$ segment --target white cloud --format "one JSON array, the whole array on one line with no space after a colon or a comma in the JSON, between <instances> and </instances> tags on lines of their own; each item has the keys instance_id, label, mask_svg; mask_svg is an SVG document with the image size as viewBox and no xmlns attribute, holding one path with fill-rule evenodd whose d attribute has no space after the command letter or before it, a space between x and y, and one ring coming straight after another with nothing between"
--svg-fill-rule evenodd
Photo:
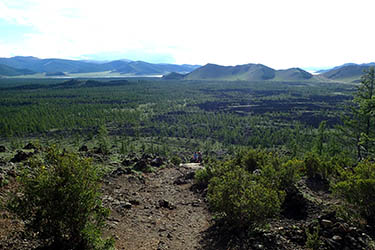
<instances>
[{"instance_id":1,"label":"white cloud","mask_svg":"<svg viewBox=\"0 0 375 250\"><path fill-rule=\"evenodd\" d=\"M139 53L172 54L177 63L193 63L204 64L208 62L224 64L262 63L276 68L338 65L347 62L367 62L375 60L373 21L374 2L370 0L344 1L332 0L328 1L274 0L231 1L193 0L188 1L168 0L155 1L151 0L124 1L108 0L104 1L74 0L57 1L29 0L20 1L0 0L0 18L20 24L32 26L36 31L21 41L17 41L17 46L5 47L13 52L4 53L4 48L0 47L1 55L18 53L43 57L54 57L75 58L81 55L116 51L120 53L139 51Z\"/></svg>"}]
</instances>

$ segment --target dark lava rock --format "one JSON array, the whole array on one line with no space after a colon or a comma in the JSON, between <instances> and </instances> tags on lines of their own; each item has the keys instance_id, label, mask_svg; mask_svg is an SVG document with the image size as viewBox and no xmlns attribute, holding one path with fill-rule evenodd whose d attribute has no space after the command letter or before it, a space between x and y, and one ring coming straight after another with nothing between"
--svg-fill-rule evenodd
<instances>
[{"instance_id":1,"label":"dark lava rock","mask_svg":"<svg viewBox=\"0 0 375 250\"><path fill-rule=\"evenodd\" d=\"M134 162L128 159L124 159L126 160L123 160L121 164L124 166L129 166Z\"/></svg>"},{"instance_id":2,"label":"dark lava rock","mask_svg":"<svg viewBox=\"0 0 375 250\"><path fill-rule=\"evenodd\" d=\"M159 167L163 165L163 159L159 158L161 157L157 157L153 159L150 163L150 165L155 167Z\"/></svg>"},{"instance_id":3,"label":"dark lava rock","mask_svg":"<svg viewBox=\"0 0 375 250\"><path fill-rule=\"evenodd\" d=\"M131 200L129 200L129 204L130 203L133 205L140 205L140 201L135 199Z\"/></svg>"},{"instance_id":4,"label":"dark lava rock","mask_svg":"<svg viewBox=\"0 0 375 250\"><path fill-rule=\"evenodd\" d=\"M176 209L176 206L170 202L164 199L160 200L159 201L159 208L167 208L171 210Z\"/></svg>"},{"instance_id":5,"label":"dark lava rock","mask_svg":"<svg viewBox=\"0 0 375 250\"><path fill-rule=\"evenodd\" d=\"M6 152L7 150L5 146L1 145L0 146L0 152Z\"/></svg>"},{"instance_id":6,"label":"dark lava rock","mask_svg":"<svg viewBox=\"0 0 375 250\"><path fill-rule=\"evenodd\" d=\"M306 218L307 216L308 203L306 199L304 198L302 193L294 186L286 190L286 196L284 202L282 206L282 214L287 218L291 219L302 220Z\"/></svg>"},{"instance_id":7,"label":"dark lava rock","mask_svg":"<svg viewBox=\"0 0 375 250\"><path fill-rule=\"evenodd\" d=\"M120 176L124 174L131 174L131 169L129 168L123 168L119 167L110 174L113 178L114 177Z\"/></svg>"},{"instance_id":8,"label":"dark lava rock","mask_svg":"<svg viewBox=\"0 0 375 250\"><path fill-rule=\"evenodd\" d=\"M194 179L195 173L193 170L192 172L190 172L184 175L177 178L174 182L174 184L179 185L181 185L189 183Z\"/></svg>"},{"instance_id":9,"label":"dark lava rock","mask_svg":"<svg viewBox=\"0 0 375 250\"><path fill-rule=\"evenodd\" d=\"M6 164L6 163L5 159L1 158L0 159L0 166L5 166Z\"/></svg>"},{"instance_id":10,"label":"dark lava rock","mask_svg":"<svg viewBox=\"0 0 375 250\"><path fill-rule=\"evenodd\" d=\"M147 172L149 171L149 167L147 163L144 159L143 159L139 161L135 164L134 169L138 171Z\"/></svg>"},{"instance_id":11,"label":"dark lava rock","mask_svg":"<svg viewBox=\"0 0 375 250\"><path fill-rule=\"evenodd\" d=\"M33 149L34 150L38 149L37 148L34 144L30 143L28 143L23 149L29 150Z\"/></svg>"},{"instance_id":12,"label":"dark lava rock","mask_svg":"<svg viewBox=\"0 0 375 250\"><path fill-rule=\"evenodd\" d=\"M23 161L27 159L33 155L33 153L26 153L22 151L18 151L17 154L9 161L15 163Z\"/></svg>"},{"instance_id":13,"label":"dark lava rock","mask_svg":"<svg viewBox=\"0 0 375 250\"><path fill-rule=\"evenodd\" d=\"M82 145L79 149L80 152L87 152L88 151L88 147L86 145Z\"/></svg>"}]
</instances>

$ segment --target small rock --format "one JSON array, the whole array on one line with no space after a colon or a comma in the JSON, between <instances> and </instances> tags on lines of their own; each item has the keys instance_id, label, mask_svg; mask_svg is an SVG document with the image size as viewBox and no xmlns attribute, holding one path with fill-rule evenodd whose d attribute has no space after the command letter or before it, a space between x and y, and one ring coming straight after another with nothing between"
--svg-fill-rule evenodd
<instances>
[{"instance_id":1,"label":"small rock","mask_svg":"<svg viewBox=\"0 0 375 250\"><path fill-rule=\"evenodd\" d=\"M176 208L176 206L170 202L164 199L163 200L159 200L158 205L160 206L158 207L167 208L171 210L172 210Z\"/></svg>"},{"instance_id":2,"label":"small rock","mask_svg":"<svg viewBox=\"0 0 375 250\"><path fill-rule=\"evenodd\" d=\"M125 166L129 166L134 162L130 161L132 160L127 159L123 160L121 164Z\"/></svg>"},{"instance_id":3,"label":"small rock","mask_svg":"<svg viewBox=\"0 0 375 250\"><path fill-rule=\"evenodd\" d=\"M333 223L332 222L332 221L326 219L322 219L321 221L321 225L326 228L329 227L331 227Z\"/></svg>"},{"instance_id":4,"label":"small rock","mask_svg":"<svg viewBox=\"0 0 375 250\"><path fill-rule=\"evenodd\" d=\"M151 162L150 165L155 167L159 167L163 165L163 160L159 157L154 158Z\"/></svg>"},{"instance_id":5,"label":"small rock","mask_svg":"<svg viewBox=\"0 0 375 250\"><path fill-rule=\"evenodd\" d=\"M7 150L5 146L1 145L0 146L0 152L3 153L1 152L6 152Z\"/></svg>"},{"instance_id":6,"label":"small rock","mask_svg":"<svg viewBox=\"0 0 375 250\"><path fill-rule=\"evenodd\" d=\"M129 204L130 203L133 205L140 205L140 201L135 199L131 200L129 200Z\"/></svg>"},{"instance_id":7,"label":"small rock","mask_svg":"<svg viewBox=\"0 0 375 250\"><path fill-rule=\"evenodd\" d=\"M342 239L343 238L337 235L335 235L331 238L335 241L341 241Z\"/></svg>"},{"instance_id":8,"label":"small rock","mask_svg":"<svg viewBox=\"0 0 375 250\"><path fill-rule=\"evenodd\" d=\"M121 206L126 209L131 209L132 208L132 204L130 202L126 202L121 205Z\"/></svg>"}]
</instances>

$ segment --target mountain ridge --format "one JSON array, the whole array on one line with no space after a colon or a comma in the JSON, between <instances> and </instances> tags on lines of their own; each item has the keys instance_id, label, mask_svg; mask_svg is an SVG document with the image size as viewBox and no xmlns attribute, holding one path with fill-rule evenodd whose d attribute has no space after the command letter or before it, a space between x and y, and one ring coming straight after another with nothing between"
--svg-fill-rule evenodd
<instances>
[{"instance_id":1,"label":"mountain ridge","mask_svg":"<svg viewBox=\"0 0 375 250\"><path fill-rule=\"evenodd\" d=\"M276 70L262 64L248 64L232 66L225 66L214 64L209 63L189 73L182 78L185 80L223 80L232 81L236 80L251 81L275 80L282 81L307 80L313 78L313 75L302 69L298 68L293 68L282 70ZM168 79L168 75L164 78Z\"/></svg>"},{"instance_id":2,"label":"mountain ridge","mask_svg":"<svg viewBox=\"0 0 375 250\"><path fill-rule=\"evenodd\" d=\"M9 58L0 58L0 64L16 69L26 69L38 73L43 73L47 74L56 72L73 73L81 73L104 72L110 71L115 73L137 75L162 75L171 72L188 73L200 66L198 65L189 65L185 64L181 65L173 64L154 64L142 61L120 60L116 60L108 62L97 62L99 61L91 62L84 60L74 60L53 58L41 59L30 56L16 56Z\"/></svg>"}]
</instances>

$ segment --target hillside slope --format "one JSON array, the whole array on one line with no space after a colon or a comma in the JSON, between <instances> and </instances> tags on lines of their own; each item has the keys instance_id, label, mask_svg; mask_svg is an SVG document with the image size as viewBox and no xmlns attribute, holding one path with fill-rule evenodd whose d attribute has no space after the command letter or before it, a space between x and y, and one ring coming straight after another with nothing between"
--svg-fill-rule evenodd
<instances>
[{"instance_id":1,"label":"hillside slope","mask_svg":"<svg viewBox=\"0 0 375 250\"><path fill-rule=\"evenodd\" d=\"M341 66L336 67L321 74L324 77L332 80L349 81L349 82L359 80L360 78L363 74L365 70L372 66L375 66L375 63L365 64L356 64L348 63L350 64L345 64Z\"/></svg>"},{"instance_id":2,"label":"hillside slope","mask_svg":"<svg viewBox=\"0 0 375 250\"><path fill-rule=\"evenodd\" d=\"M275 74L275 70L266 66L259 64L251 64L232 66L224 66L213 64L208 64L195 70L186 76L185 79L190 80L268 80L274 78Z\"/></svg>"},{"instance_id":3,"label":"hillside slope","mask_svg":"<svg viewBox=\"0 0 375 250\"><path fill-rule=\"evenodd\" d=\"M6 58L0 58L0 64L6 65L13 68L20 69L27 69L34 72L43 73L53 73L57 72L72 73L82 73L101 72L110 71L123 74L142 75L159 75L172 72L187 73L199 67L199 65L186 65L164 64L154 64L141 61L118 60L109 62L95 62L61 59L41 59L34 57L26 57L16 56L18 57Z\"/></svg>"},{"instance_id":4,"label":"hillside slope","mask_svg":"<svg viewBox=\"0 0 375 250\"><path fill-rule=\"evenodd\" d=\"M0 76L16 76L23 75L34 74L34 72L30 70L26 69L18 69L11 67L10 67L6 65L0 64Z\"/></svg>"},{"instance_id":5,"label":"hillside slope","mask_svg":"<svg viewBox=\"0 0 375 250\"><path fill-rule=\"evenodd\" d=\"M290 81L297 80L307 80L312 78L313 76L313 75L299 68L289 68L291 69L281 70L277 70L276 73L275 80L278 79L286 81L287 80L292 80Z\"/></svg>"},{"instance_id":6,"label":"hillside slope","mask_svg":"<svg viewBox=\"0 0 375 250\"><path fill-rule=\"evenodd\" d=\"M287 81L308 80L313 78L313 75L299 68L294 68L283 70L276 70L261 64L249 64L233 66L224 66L213 64L208 64L195 70L188 74L184 79L189 80L220 80L233 81L237 80L248 81L259 81L268 80Z\"/></svg>"}]
</instances>

